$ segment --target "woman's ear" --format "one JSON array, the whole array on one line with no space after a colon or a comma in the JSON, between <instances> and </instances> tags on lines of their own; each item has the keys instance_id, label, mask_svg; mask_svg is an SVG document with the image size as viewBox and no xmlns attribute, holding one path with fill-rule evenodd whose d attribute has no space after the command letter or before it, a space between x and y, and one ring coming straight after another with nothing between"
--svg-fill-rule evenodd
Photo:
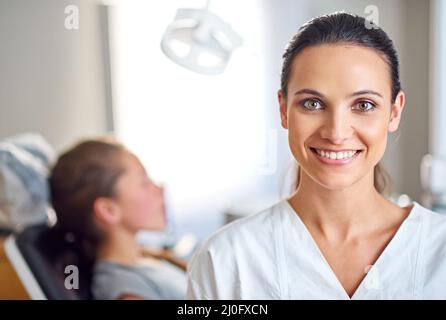
<instances>
[{"instance_id":1,"label":"woman's ear","mask_svg":"<svg viewBox=\"0 0 446 320\"><path fill-rule=\"evenodd\" d=\"M280 107L281 124L284 129L288 129L287 112L287 103L286 99L283 94L282 90L279 90L278 93L278 99Z\"/></svg>"},{"instance_id":2,"label":"woman's ear","mask_svg":"<svg viewBox=\"0 0 446 320\"><path fill-rule=\"evenodd\" d=\"M390 132L394 132L398 129L401 118L402 113L405 103L405 95L403 91L400 91L397 96L391 108L390 121L388 127L388 131Z\"/></svg>"},{"instance_id":3,"label":"woman's ear","mask_svg":"<svg viewBox=\"0 0 446 320\"><path fill-rule=\"evenodd\" d=\"M93 204L93 213L96 218L103 224L108 225L116 225L120 222L121 216L121 211L117 203L113 199L105 197L100 197L95 200Z\"/></svg>"}]
</instances>

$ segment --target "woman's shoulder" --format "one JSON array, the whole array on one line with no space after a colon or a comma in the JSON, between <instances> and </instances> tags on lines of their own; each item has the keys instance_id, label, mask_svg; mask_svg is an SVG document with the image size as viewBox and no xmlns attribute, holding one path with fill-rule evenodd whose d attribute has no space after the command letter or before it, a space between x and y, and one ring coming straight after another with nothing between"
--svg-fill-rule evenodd
<instances>
[{"instance_id":1,"label":"woman's shoulder","mask_svg":"<svg viewBox=\"0 0 446 320\"><path fill-rule=\"evenodd\" d=\"M410 218L420 224L421 230L421 240L425 249L426 247L438 246L446 246L446 215L432 210L426 207L415 201L414 202L413 213Z\"/></svg>"},{"instance_id":2,"label":"woman's shoulder","mask_svg":"<svg viewBox=\"0 0 446 320\"><path fill-rule=\"evenodd\" d=\"M119 298L121 295L128 294L139 296L145 298L152 297L156 297L157 293L148 286L145 278L137 267L124 265L105 260L99 260L95 265L93 269L92 288L93 296L97 299L113 300Z\"/></svg>"},{"instance_id":3,"label":"woman's shoulder","mask_svg":"<svg viewBox=\"0 0 446 320\"><path fill-rule=\"evenodd\" d=\"M264 239L270 237L274 237L274 227L275 223L280 217L281 209L285 200L282 200L277 203L261 211L236 220L224 226L215 232L204 242L203 247L209 249L218 248L222 245L224 246L229 244L234 245L249 245L251 240L256 239Z\"/></svg>"},{"instance_id":4,"label":"woman's shoulder","mask_svg":"<svg viewBox=\"0 0 446 320\"><path fill-rule=\"evenodd\" d=\"M444 266L446 263L446 256L439 257L437 252L446 252L446 214L437 212L425 207L414 201L414 204L421 222L421 255L426 262L433 261L437 261L434 263L439 263L439 258L442 258L442 267L445 271Z\"/></svg>"},{"instance_id":5,"label":"woman's shoulder","mask_svg":"<svg viewBox=\"0 0 446 320\"><path fill-rule=\"evenodd\" d=\"M93 295L96 299L114 300L121 296L126 295L137 296L146 299L182 299L185 297L186 285L186 274L182 271L166 262L160 261L160 263L140 263L136 265L126 265L107 260L98 260L93 269L92 289Z\"/></svg>"},{"instance_id":6,"label":"woman's shoulder","mask_svg":"<svg viewBox=\"0 0 446 320\"><path fill-rule=\"evenodd\" d=\"M446 240L446 214L437 212L425 207L417 202L414 202L414 209L418 210L418 211L422 218L424 228L428 230L429 232L433 232L437 231L443 233Z\"/></svg>"},{"instance_id":7,"label":"woman's shoulder","mask_svg":"<svg viewBox=\"0 0 446 320\"><path fill-rule=\"evenodd\" d=\"M237 220L230 223L224 226L215 232L206 240L203 243L191 259L188 269L192 269L194 266L199 265L219 263L227 265L232 261L237 260L236 256L242 252L246 257L252 252L265 251L275 243L275 225L280 216L281 209L285 200L283 200L259 212Z\"/></svg>"},{"instance_id":8,"label":"woman's shoulder","mask_svg":"<svg viewBox=\"0 0 446 320\"><path fill-rule=\"evenodd\" d=\"M189 284L188 289L188 298L228 299L241 298L241 286L245 286L250 281L252 274L267 274L273 276L271 263L275 262L275 245L277 245L275 228L282 212L283 200L267 209L230 223L217 231L206 240L193 256L188 265Z\"/></svg>"},{"instance_id":9,"label":"woman's shoulder","mask_svg":"<svg viewBox=\"0 0 446 320\"><path fill-rule=\"evenodd\" d=\"M420 262L419 264L420 288L422 292L421 297L428 299L446 299L446 288L445 290L446 279L446 215L432 210L415 203L422 222L422 233L420 249L418 253Z\"/></svg>"}]
</instances>

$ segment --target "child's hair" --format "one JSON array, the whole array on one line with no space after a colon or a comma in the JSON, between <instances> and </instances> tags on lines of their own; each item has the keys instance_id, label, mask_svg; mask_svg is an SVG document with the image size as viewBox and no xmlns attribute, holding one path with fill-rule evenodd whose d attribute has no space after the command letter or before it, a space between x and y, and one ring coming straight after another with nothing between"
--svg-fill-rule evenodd
<instances>
[{"instance_id":1,"label":"child's hair","mask_svg":"<svg viewBox=\"0 0 446 320\"><path fill-rule=\"evenodd\" d=\"M399 74L399 62L397 54L392 41L384 31L376 25L362 17L342 12L333 13L314 18L303 25L299 29L288 44L283 55L283 60L281 76L281 90L285 99L287 96L287 88L294 58L303 50L308 47L326 44L346 43L373 49L384 58L388 65L390 73L391 83L391 102L394 103L397 95L401 89ZM379 162L374 169L374 184L376 189L382 194L387 194L391 192L391 180L389 175ZM296 187L299 184L300 168L298 170Z\"/></svg>"},{"instance_id":2,"label":"child's hair","mask_svg":"<svg viewBox=\"0 0 446 320\"><path fill-rule=\"evenodd\" d=\"M115 187L118 179L124 171L120 159L126 150L121 144L110 138L102 138L100 139L83 141L61 155L53 168L49 178L52 205L56 213L57 221L54 227L55 233L73 239L79 250L89 262L93 263L96 257L98 247L104 236L100 226L95 222L93 214L93 206L96 199L100 197L115 197Z\"/></svg>"}]
</instances>

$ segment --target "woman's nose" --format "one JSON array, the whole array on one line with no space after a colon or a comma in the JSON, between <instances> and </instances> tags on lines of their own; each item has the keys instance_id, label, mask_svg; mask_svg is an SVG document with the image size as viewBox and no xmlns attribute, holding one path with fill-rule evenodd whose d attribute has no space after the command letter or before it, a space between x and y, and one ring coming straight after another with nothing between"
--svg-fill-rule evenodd
<instances>
[{"instance_id":1,"label":"woman's nose","mask_svg":"<svg viewBox=\"0 0 446 320\"><path fill-rule=\"evenodd\" d=\"M321 132L321 137L330 141L335 144L339 144L350 137L351 137L353 131L350 117L342 110L336 110L326 114Z\"/></svg>"},{"instance_id":2,"label":"woman's nose","mask_svg":"<svg viewBox=\"0 0 446 320\"><path fill-rule=\"evenodd\" d=\"M164 186L160 185L157 185L156 187L158 192L159 192L160 195L164 195Z\"/></svg>"}]
</instances>

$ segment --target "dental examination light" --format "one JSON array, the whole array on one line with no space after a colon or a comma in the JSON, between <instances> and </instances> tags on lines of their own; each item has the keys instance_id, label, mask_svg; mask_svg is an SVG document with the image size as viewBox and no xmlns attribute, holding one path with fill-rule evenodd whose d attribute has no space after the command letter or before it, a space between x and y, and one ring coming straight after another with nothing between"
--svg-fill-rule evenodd
<instances>
[{"instance_id":1,"label":"dental examination light","mask_svg":"<svg viewBox=\"0 0 446 320\"><path fill-rule=\"evenodd\" d=\"M163 36L161 43L161 48L166 56L176 63L190 70L203 74L214 75L222 73L225 69L228 63L234 49L242 44L242 39L230 26L219 17L209 11L209 0L203 9L181 8L176 12L174 20L167 28Z\"/></svg>"}]
</instances>

